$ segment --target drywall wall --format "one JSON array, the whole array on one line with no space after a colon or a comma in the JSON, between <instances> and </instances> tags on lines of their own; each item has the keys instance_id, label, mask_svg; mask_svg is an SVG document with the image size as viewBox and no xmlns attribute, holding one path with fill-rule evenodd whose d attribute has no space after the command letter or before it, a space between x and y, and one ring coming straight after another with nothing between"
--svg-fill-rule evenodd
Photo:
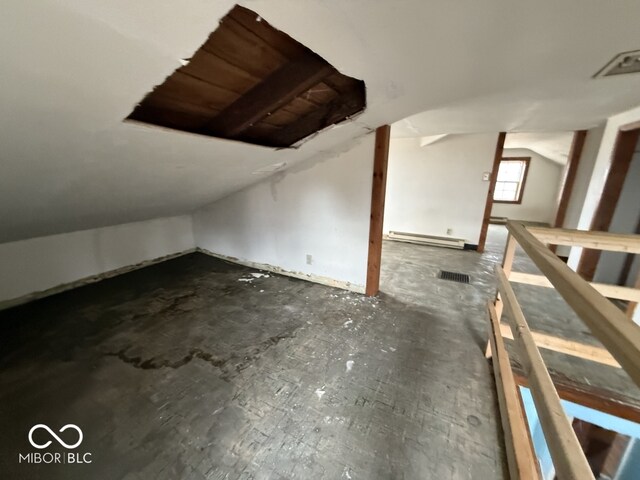
<instances>
[{"instance_id":1,"label":"drywall wall","mask_svg":"<svg viewBox=\"0 0 640 480\"><path fill-rule=\"evenodd\" d=\"M483 180L483 172L491 172L498 134L452 135L421 148L419 138L392 138L390 148L385 215L384 232L395 231L460 238L471 244L478 244L489 182Z\"/></svg>"},{"instance_id":2,"label":"drywall wall","mask_svg":"<svg viewBox=\"0 0 640 480\"><path fill-rule=\"evenodd\" d=\"M612 220L609 231L617 233L635 233L640 221L640 151L637 151L632 159ZM601 255L594 277L594 281L602 283L617 284L628 254L620 252L610 252L604 251ZM639 262L635 261L626 281L627 287L635 284ZM634 260L639 260L638 255Z\"/></svg>"},{"instance_id":3,"label":"drywall wall","mask_svg":"<svg viewBox=\"0 0 640 480\"><path fill-rule=\"evenodd\" d=\"M563 166L528 149L504 149L503 157L531 157L521 204L494 203L491 214L497 217L504 217L514 220L521 220L547 223L551 224L555 217L558 192Z\"/></svg>"},{"instance_id":4,"label":"drywall wall","mask_svg":"<svg viewBox=\"0 0 640 480\"><path fill-rule=\"evenodd\" d=\"M363 292L366 274L373 166L374 134L369 134L347 148L343 153L327 155L311 160L216 202L196 212L193 217L196 245L205 251L239 260L240 262L300 276L309 276L313 280Z\"/></svg>"},{"instance_id":5,"label":"drywall wall","mask_svg":"<svg viewBox=\"0 0 640 480\"><path fill-rule=\"evenodd\" d=\"M34 292L43 292L50 289L63 290L65 286L77 286L74 282L158 258L195 249L191 216L178 216L56 235L0 244L0 303L3 307L40 297Z\"/></svg>"},{"instance_id":6,"label":"drywall wall","mask_svg":"<svg viewBox=\"0 0 640 480\"><path fill-rule=\"evenodd\" d=\"M580 213L577 225L577 229L589 230L593 217L598 205L604 186L612 158L612 153L615 145L615 141L620 127L633 122L640 121L640 106L611 117L607 119L603 134L600 143L583 203L580 209ZM573 247L570 252L568 264L571 268L577 269L582 251L581 247Z\"/></svg>"}]
</instances>

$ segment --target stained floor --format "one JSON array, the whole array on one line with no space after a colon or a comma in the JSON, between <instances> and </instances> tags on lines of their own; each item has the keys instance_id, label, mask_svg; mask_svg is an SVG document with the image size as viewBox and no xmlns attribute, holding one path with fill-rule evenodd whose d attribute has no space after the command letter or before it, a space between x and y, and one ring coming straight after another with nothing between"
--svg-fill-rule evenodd
<instances>
[{"instance_id":1,"label":"stained floor","mask_svg":"<svg viewBox=\"0 0 640 480\"><path fill-rule=\"evenodd\" d=\"M295 279L258 272L196 253L0 313L1 336L0 371L0 462L1 478L96 479L453 479L504 479L506 468L493 379L481 347L486 329L481 309L490 287L492 256L468 252L455 252L479 263L482 273L468 286L432 279L430 269L406 270L413 257L403 244L384 245L384 280L398 285L375 299ZM91 464L38 464L19 462L19 456L35 452L90 453ZM37 445L53 443L40 451L29 444L28 432L36 424L45 424L69 445L78 439L74 430L59 431L66 423L81 427L85 439L75 450L66 450L42 427L32 435ZM435 249L436 257L447 250Z\"/></svg>"}]
</instances>

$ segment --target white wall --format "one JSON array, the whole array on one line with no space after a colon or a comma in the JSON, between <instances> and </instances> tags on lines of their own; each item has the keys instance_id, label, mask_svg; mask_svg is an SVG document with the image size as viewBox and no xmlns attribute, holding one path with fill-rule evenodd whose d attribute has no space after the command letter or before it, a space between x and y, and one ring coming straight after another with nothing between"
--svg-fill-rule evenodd
<instances>
[{"instance_id":1,"label":"white wall","mask_svg":"<svg viewBox=\"0 0 640 480\"><path fill-rule=\"evenodd\" d=\"M510 218L508 219L542 222L551 224L554 220L557 206L558 192L563 166L528 149L505 149L502 157L527 157L531 158L521 204L514 204L494 203L491 214L493 216Z\"/></svg>"},{"instance_id":2,"label":"white wall","mask_svg":"<svg viewBox=\"0 0 640 480\"><path fill-rule=\"evenodd\" d=\"M607 120L597 154L584 201L581 208L577 227L578 229L589 230L594 214L599 202L611 162L615 142L619 128L623 125L640 120L640 106L611 117ZM567 264L575 270L578 265L582 250L580 247L572 247Z\"/></svg>"},{"instance_id":3,"label":"white wall","mask_svg":"<svg viewBox=\"0 0 640 480\"><path fill-rule=\"evenodd\" d=\"M55 235L0 244L0 302L17 299L26 295L42 291L131 265L195 248L191 219L191 216L178 216Z\"/></svg>"},{"instance_id":4,"label":"white wall","mask_svg":"<svg viewBox=\"0 0 640 480\"><path fill-rule=\"evenodd\" d=\"M451 229L451 237L464 239L467 243L478 244L489 183L482 180L483 172L491 172L497 139L497 134L453 135L421 148L418 138L392 138L390 147L384 231L396 231L441 236L447 236L447 230Z\"/></svg>"},{"instance_id":5,"label":"white wall","mask_svg":"<svg viewBox=\"0 0 640 480\"><path fill-rule=\"evenodd\" d=\"M314 280L328 283L335 280L337 285L362 291L366 281L366 276L374 144L374 134L369 134L345 152L322 159L313 159L207 206L194 214L194 228L196 244L201 248L219 255L234 257L242 262L276 267L287 272L313 276ZM307 265L307 255L312 255L312 263Z\"/></svg>"}]
</instances>

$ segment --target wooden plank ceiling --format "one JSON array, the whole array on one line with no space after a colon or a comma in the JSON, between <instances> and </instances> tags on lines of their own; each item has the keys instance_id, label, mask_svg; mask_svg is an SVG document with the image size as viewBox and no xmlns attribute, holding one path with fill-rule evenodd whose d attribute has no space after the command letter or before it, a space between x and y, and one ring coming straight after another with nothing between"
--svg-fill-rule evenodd
<instances>
[{"instance_id":1,"label":"wooden plank ceiling","mask_svg":"<svg viewBox=\"0 0 640 480\"><path fill-rule=\"evenodd\" d=\"M289 147L304 138L328 126L344 121L365 108L365 86L363 81L343 75L322 58L295 40L270 25L253 11L236 5L220 22L218 27L195 53L186 65L177 69L161 84L155 87L136 107L127 119L188 132L272 147Z\"/></svg>"}]
</instances>

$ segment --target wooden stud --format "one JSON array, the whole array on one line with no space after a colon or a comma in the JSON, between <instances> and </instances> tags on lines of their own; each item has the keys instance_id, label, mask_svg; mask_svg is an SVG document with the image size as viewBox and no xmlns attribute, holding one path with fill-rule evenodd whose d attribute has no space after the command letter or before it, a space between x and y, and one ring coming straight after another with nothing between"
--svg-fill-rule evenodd
<instances>
[{"instance_id":1,"label":"wooden stud","mask_svg":"<svg viewBox=\"0 0 640 480\"><path fill-rule=\"evenodd\" d=\"M502 267L508 278L511 274L517 243L512 235L508 234L502 261ZM495 308L497 313L498 322L502 321L501 320L503 309L503 304L500 298L499 292L496 292ZM491 358L492 354L490 341L488 341L486 346L485 353L485 358Z\"/></svg>"},{"instance_id":2,"label":"wooden stud","mask_svg":"<svg viewBox=\"0 0 640 480\"><path fill-rule=\"evenodd\" d=\"M478 243L477 251L480 253L484 252L493 203L493 197L495 189L500 162L502 158L506 136L506 132L500 132L498 136L490 180L482 223L481 231Z\"/></svg>"},{"instance_id":3,"label":"wooden stud","mask_svg":"<svg viewBox=\"0 0 640 480\"><path fill-rule=\"evenodd\" d=\"M550 335L537 332L531 331L531 335L538 347L581 358L614 367L620 368L619 364L606 349L599 347L568 340ZM500 329L503 337L509 339L513 340L513 336L511 330L508 325L500 324Z\"/></svg>"},{"instance_id":4,"label":"wooden stud","mask_svg":"<svg viewBox=\"0 0 640 480\"><path fill-rule=\"evenodd\" d=\"M555 387L558 394L561 399L581 405L628 420L638 423L640 423L640 403L637 398L625 396L617 392L607 390L580 382L576 382L563 375L550 372ZM524 387L530 388L529 380L521 372L514 368L514 376L517 384Z\"/></svg>"},{"instance_id":5,"label":"wooden stud","mask_svg":"<svg viewBox=\"0 0 640 480\"><path fill-rule=\"evenodd\" d=\"M630 301L627 306L626 310L626 314L629 319L633 319L638 303L640 303L640 300L636 300L634 301ZM640 289L640 272L639 270L634 286L635 289Z\"/></svg>"},{"instance_id":6,"label":"wooden stud","mask_svg":"<svg viewBox=\"0 0 640 480\"><path fill-rule=\"evenodd\" d=\"M630 301L640 302L640 287L633 288L599 283L590 283L590 285L604 297ZM512 272L508 279L512 282L537 286L549 288L553 288L553 284L543 275L531 274L519 272Z\"/></svg>"},{"instance_id":7,"label":"wooden stud","mask_svg":"<svg viewBox=\"0 0 640 480\"><path fill-rule=\"evenodd\" d=\"M636 384L640 386L640 326L628 321L624 313L599 293L550 251L521 224L508 221L507 227L511 233L538 268L545 274L559 293L589 328L593 334L610 352Z\"/></svg>"},{"instance_id":8,"label":"wooden stud","mask_svg":"<svg viewBox=\"0 0 640 480\"><path fill-rule=\"evenodd\" d=\"M640 129L625 131L619 131L616 140L612 156L611 165L606 178L599 203L591 223L590 230L597 231L608 231L615 212L616 208L639 137ZM598 250L584 249L577 270L584 279L592 280L602 253Z\"/></svg>"},{"instance_id":9,"label":"wooden stud","mask_svg":"<svg viewBox=\"0 0 640 480\"><path fill-rule=\"evenodd\" d=\"M537 460L534 453L524 413L511 367L509 357L502 338L496 311L490 301L487 305L490 328L490 342L495 353L493 360L493 367L502 426L504 433L510 479L540 479Z\"/></svg>"},{"instance_id":10,"label":"wooden stud","mask_svg":"<svg viewBox=\"0 0 640 480\"><path fill-rule=\"evenodd\" d=\"M536 346L523 313L518 303L514 293L501 267L496 265L499 289L505 306L511 314L509 318L511 328L519 350L519 357L531 386L531 391L546 441L548 445L554 465L559 478L574 479L595 479L569 421L566 416L548 371Z\"/></svg>"},{"instance_id":11,"label":"wooden stud","mask_svg":"<svg viewBox=\"0 0 640 480\"><path fill-rule=\"evenodd\" d=\"M376 128L375 139L374 164L373 173L369 241L367 275L365 293L369 296L374 296L378 294L379 290L381 257L382 249L382 238L384 214L388 160L391 127L387 125Z\"/></svg>"},{"instance_id":12,"label":"wooden stud","mask_svg":"<svg viewBox=\"0 0 640 480\"><path fill-rule=\"evenodd\" d=\"M540 227L527 227L527 231L543 243L571 246L579 246L587 248L628 253L640 253L640 235L632 234L621 234L598 231L590 231Z\"/></svg>"},{"instance_id":13,"label":"wooden stud","mask_svg":"<svg viewBox=\"0 0 640 480\"><path fill-rule=\"evenodd\" d=\"M587 130L579 130L574 133L572 142L568 156L568 159L563 172L557 205L556 214L553 226L559 228L564 227L567 209L570 201L583 149L587 133ZM552 244L551 251L555 253L557 246Z\"/></svg>"}]
</instances>

